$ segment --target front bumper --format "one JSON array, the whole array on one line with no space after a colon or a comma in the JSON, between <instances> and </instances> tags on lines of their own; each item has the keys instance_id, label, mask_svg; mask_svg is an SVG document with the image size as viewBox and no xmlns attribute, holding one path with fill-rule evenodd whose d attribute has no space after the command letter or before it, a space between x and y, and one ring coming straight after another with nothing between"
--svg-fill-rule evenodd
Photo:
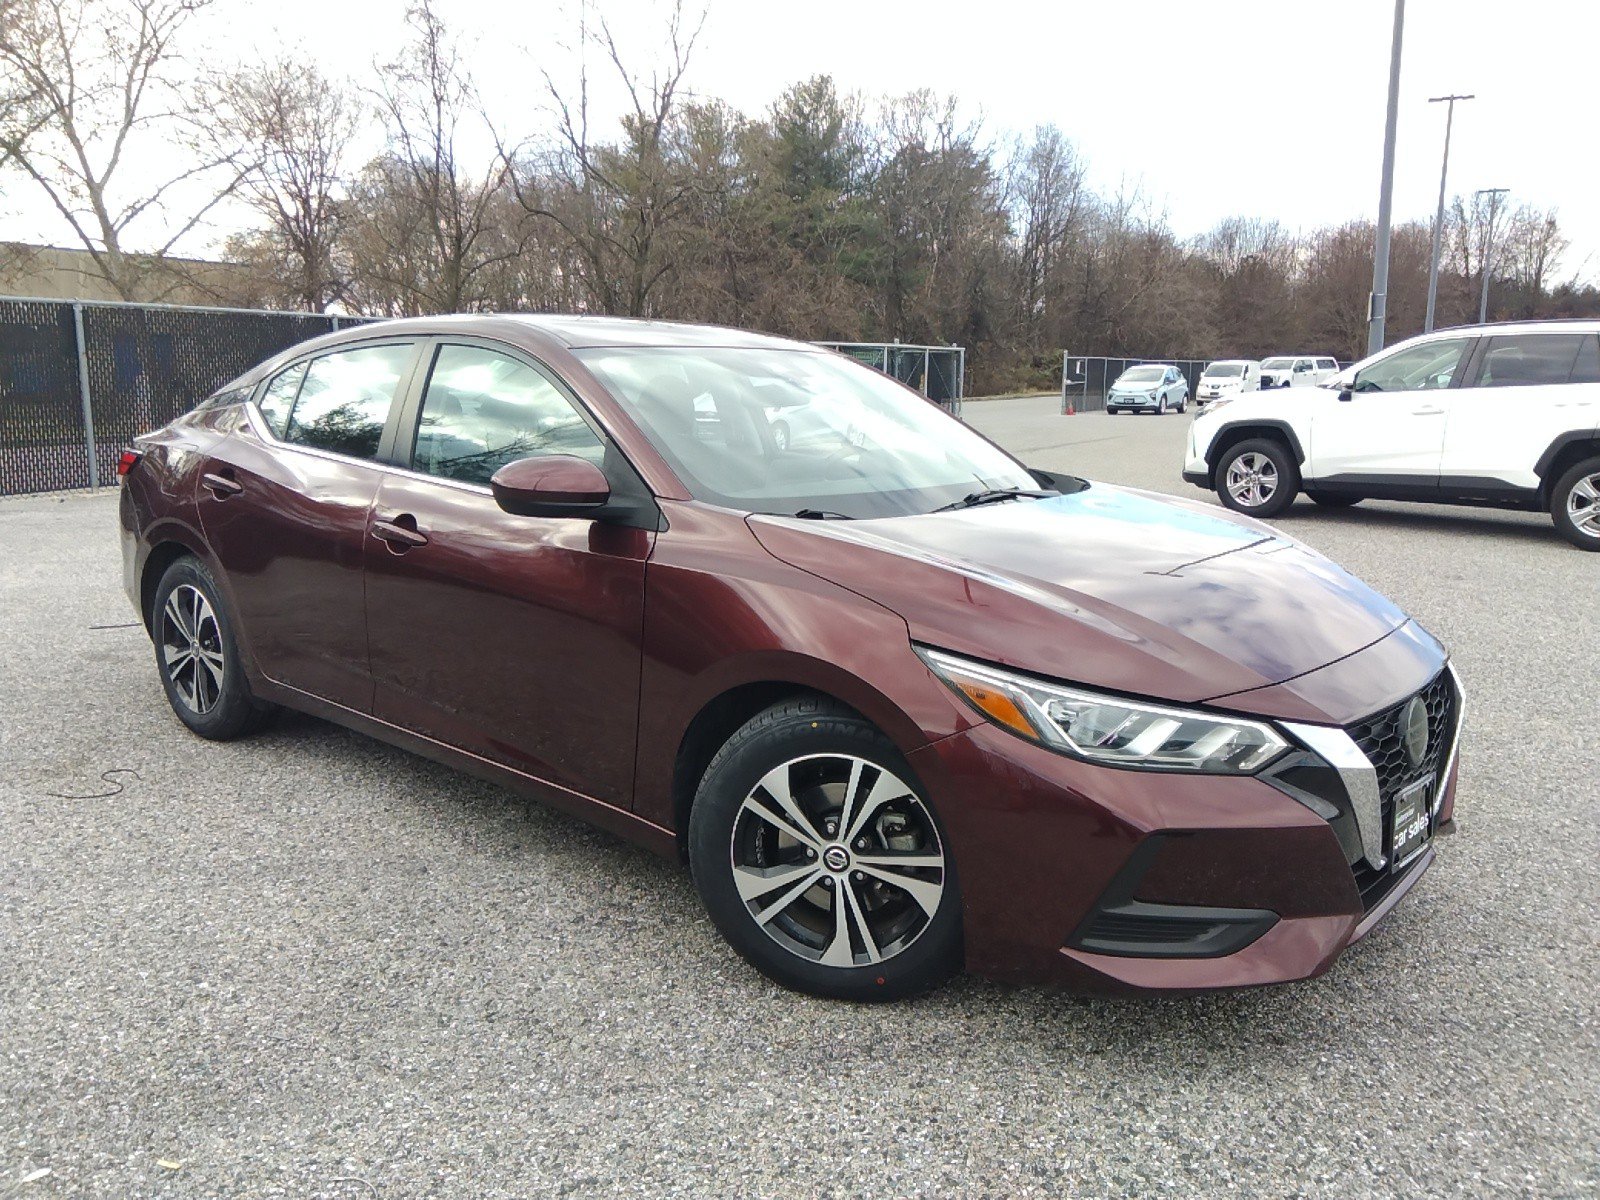
<instances>
[{"instance_id":1,"label":"front bumper","mask_svg":"<svg viewBox=\"0 0 1600 1200\"><path fill-rule=\"evenodd\" d=\"M1363 857L1350 806L1333 817L1331 804L1316 811L1290 787L1258 777L1188 776L1094 766L1045 749L985 724L933 743L910 755L912 764L937 807L954 848L963 898L968 970L1018 982L1053 982L1080 991L1120 993L1206 991L1305 979L1326 972L1347 945L1362 937L1413 887L1435 858L1431 845L1399 870L1374 871ZM1433 813L1436 829L1453 816L1455 763L1453 751L1439 779ZM1310 787L1301 773L1287 778Z\"/></svg>"}]
</instances>

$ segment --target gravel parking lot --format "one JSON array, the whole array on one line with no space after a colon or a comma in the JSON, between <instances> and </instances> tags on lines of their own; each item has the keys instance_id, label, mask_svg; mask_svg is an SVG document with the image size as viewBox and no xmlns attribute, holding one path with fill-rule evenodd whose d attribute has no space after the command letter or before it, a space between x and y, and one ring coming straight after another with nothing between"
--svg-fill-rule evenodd
<instances>
[{"instance_id":1,"label":"gravel parking lot","mask_svg":"<svg viewBox=\"0 0 1600 1200\"><path fill-rule=\"evenodd\" d=\"M1407 903L1321 980L1266 991L1154 1002L1113 1002L962 980L912 1004L864 1008L807 999L772 987L722 946L680 869L489 786L311 719L288 718L257 739L217 746L191 737L170 714L121 590L113 494L0 501L0 1196L308 1197L719 1196L1502 1195L1600 1195L1600 853L1595 800L1600 559L1567 547L1542 516L1378 503L1325 512L1302 500L1278 524L1386 591L1452 646L1469 698L1458 831ZM970 404L967 418L1032 464L1197 497L1177 476L1188 417L1057 416L1050 398Z\"/></svg>"}]
</instances>

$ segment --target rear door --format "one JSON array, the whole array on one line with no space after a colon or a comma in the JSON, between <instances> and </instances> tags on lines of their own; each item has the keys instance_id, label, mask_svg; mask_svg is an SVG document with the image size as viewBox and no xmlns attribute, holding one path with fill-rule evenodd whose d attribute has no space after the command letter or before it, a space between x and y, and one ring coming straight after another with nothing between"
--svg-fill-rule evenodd
<instances>
[{"instance_id":1,"label":"rear door","mask_svg":"<svg viewBox=\"0 0 1600 1200\"><path fill-rule=\"evenodd\" d=\"M370 712L372 691L363 608L363 555L368 517L398 425L397 397L404 392L419 353L416 341L388 339L334 350L296 362L263 383L250 410L249 428L230 434L203 466L197 501L203 528L219 564L248 652L268 679L348 708Z\"/></svg>"},{"instance_id":2,"label":"rear door","mask_svg":"<svg viewBox=\"0 0 1600 1200\"><path fill-rule=\"evenodd\" d=\"M1562 433L1593 430L1600 421L1600 339L1591 333L1525 332L1485 338L1465 386L1451 394L1442 465L1442 486L1456 494L1488 500L1538 487L1534 466L1546 448Z\"/></svg>"},{"instance_id":3,"label":"rear door","mask_svg":"<svg viewBox=\"0 0 1600 1200\"><path fill-rule=\"evenodd\" d=\"M1473 338L1451 336L1397 349L1367 366L1355 376L1348 391L1321 386L1306 389L1292 401L1310 406L1311 429L1306 478L1409 491L1437 491L1444 441L1447 406Z\"/></svg>"},{"instance_id":4,"label":"rear door","mask_svg":"<svg viewBox=\"0 0 1600 1200\"><path fill-rule=\"evenodd\" d=\"M375 688L374 713L381 719L617 807L631 807L641 656L645 568L655 529L585 519L511 515L498 508L487 484L505 462L547 454L574 454L602 465L616 493L631 468L557 377L538 363L496 344L448 341L430 348L423 390L405 420L410 469L387 472L379 488L365 541L367 623Z\"/></svg>"}]
</instances>

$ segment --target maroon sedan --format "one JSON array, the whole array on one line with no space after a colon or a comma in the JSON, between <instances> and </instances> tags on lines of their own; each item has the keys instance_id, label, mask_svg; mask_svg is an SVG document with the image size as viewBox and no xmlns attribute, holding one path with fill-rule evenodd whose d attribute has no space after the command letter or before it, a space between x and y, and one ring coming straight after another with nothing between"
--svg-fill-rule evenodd
<instances>
[{"instance_id":1,"label":"maroon sedan","mask_svg":"<svg viewBox=\"0 0 1600 1200\"><path fill-rule=\"evenodd\" d=\"M725 329L598 318L485 316L395 321L318 338L266 362L123 455L125 585L154 642L157 669L175 714L201 737L238 738L283 706L314 714L533 795L688 864L710 914L737 951L773 979L807 992L858 999L897 997L931 986L954 969L1116 991L1193 991L1315 976L1384 916L1433 861L1432 835L1452 818L1461 693L1442 646L1400 610L1323 557L1267 527L1213 508L1030 469L896 382L827 351Z\"/></svg>"}]
</instances>

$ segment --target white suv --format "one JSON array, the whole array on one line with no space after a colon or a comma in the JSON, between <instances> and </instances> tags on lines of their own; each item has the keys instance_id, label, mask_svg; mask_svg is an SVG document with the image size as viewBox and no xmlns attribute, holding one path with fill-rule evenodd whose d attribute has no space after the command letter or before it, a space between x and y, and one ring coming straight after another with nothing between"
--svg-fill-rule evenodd
<instances>
[{"instance_id":1,"label":"white suv","mask_svg":"<svg viewBox=\"0 0 1600 1200\"><path fill-rule=\"evenodd\" d=\"M1287 508L1301 489L1319 505L1346 506L1366 498L1493 506L1550 512L1558 531L1579 548L1600 551L1600 320L1495 324L1436 332L1400 343L1339 373L1322 386L1299 392L1291 402L1267 392L1242 395L1224 408L1197 418L1191 427L1183 479L1216 492L1226 506L1257 517L1271 517Z\"/></svg>"},{"instance_id":2,"label":"white suv","mask_svg":"<svg viewBox=\"0 0 1600 1200\"><path fill-rule=\"evenodd\" d=\"M1337 361L1331 357L1299 355L1266 358L1261 364L1260 389L1295 387L1307 387L1323 384L1338 372Z\"/></svg>"}]
</instances>

